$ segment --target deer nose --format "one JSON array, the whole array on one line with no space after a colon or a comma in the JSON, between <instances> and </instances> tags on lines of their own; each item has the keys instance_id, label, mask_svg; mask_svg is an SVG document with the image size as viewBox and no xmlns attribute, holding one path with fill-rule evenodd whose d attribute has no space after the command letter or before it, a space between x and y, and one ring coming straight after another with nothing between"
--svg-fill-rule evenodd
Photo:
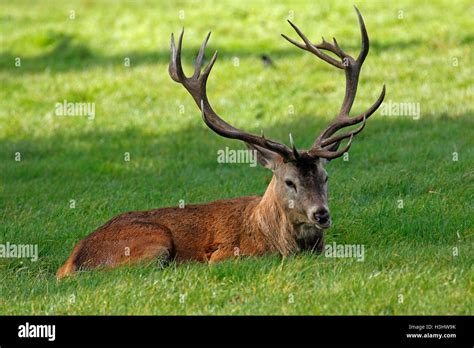
<instances>
[{"instance_id":1,"label":"deer nose","mask_svg":"<svg viewBox=\"0 0 474 348\"><path fill-rule=\"evenodd\" d=\"M324 225L328 223L330 219L330 216L329 211L325 208L320 208L313 214L315 221L319 224Z\"/></svg>"}]
</instances>

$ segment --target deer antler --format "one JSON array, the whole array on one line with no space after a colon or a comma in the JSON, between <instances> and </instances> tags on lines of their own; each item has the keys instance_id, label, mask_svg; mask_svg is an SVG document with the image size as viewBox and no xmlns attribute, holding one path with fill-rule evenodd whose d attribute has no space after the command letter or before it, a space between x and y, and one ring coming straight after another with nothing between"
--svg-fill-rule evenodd
<instances>
[{"instance_id":1,"label":"deer antler","mask_svg":"<svg viewBox=\"0 0 474 348\"><path fill-rule=\"evenodd\" d=\"M348 151L352 143L353 137L363 130L366 121L378 108L381 104L385 96L385 85L383 86L382 91L379 97L373 105L363 113L355 117L348 117L355 98L356 94L360 71L363 63L369 51L369 39L363 19L358 9L354 6L358 17L362 39L362 46L358 57L355 59L340 48L335 38L333 38L333 44L322 39L322 43L315 45L302 33L298 27L288 20L289 23L305 43L300 43L282 34L283 37L291 43L298 47L314 54L321 59L334 66L345 71L346 81L346 89L344 99L339 114L316 139L308 153L312 157L320 157L330 159L340 157L343 153ZM350 138L347 144L342 150L336 151L329 150L330 146L339 142L346 138ZM362 123L359 127L351 131L338 135L334 135L338 130L358 123ZM336 55L340 61L328 55L320 50L329 51Z\"/></svg>"},{"instance_id":2,"label":"deer antler","mask_svg":"<svg viewBox=\"0 0 474 348\"><path fill-rule=\"evenodd\" d=\"M171 59L169 67L169 73L173 80L183 85L191 95L200 109L206 125L218 134L224 137L241 140L247 143L261 147L280 154L285 161L296 161L300 156L305 155L315 159L319 157L330 159L339 157L350 148L354 136L363 130L366 120L380 107L385 95L385 84L377 101L363 113L355 117L348 117L355 98L360 71L369 50L369 40L363 19L358 9L354 6L358 17L362 39L362 46L359 56L355 59L341 49L334 37L332 44L323 39L322 43L315 45L290 21L288 21L305 43L300 43L282 34L283 37L296 46L310 52L330 64L345 71L346 79L346 89L344 99L339 114L316 139L309 151L297 151L291 136L291 148L284 144L268 139L263 136L254 135L238 129L229 124L217 115L210 105L206 91L206 84L211 70L217 58L217 50L202 72L201 71L205 49L211 33L209 32L199 51L195 64L194 74L190 77L186 77L182 69L181 56L182 41L184 29L180 35L177 48L175 44L174 35L171 35ZM339 143L346 138L350 138L347 144L341 151L331 151L331 146ZM339 129L362 123L357 129L341 134L335 134ZM329 51L336 55L340 61L328 55L320 50Z\"/></svg>"},{"instance_id":3,"label":"deer antler","mask_svg":"<svg viewBox=\"0 0 474 348\"><path fill-rule=\"evenodd\" d=\"M250 144L259 146L277 153L281 155L285 161L296 161L298 152L281 143L268 139L263 136L254 135L235 128L222 119L217 114L212 108L209 102L206 91L206 84L211 70L217 58L217 50L214 54L211 59L202 72L201 71L205 49L211 33L209 32L205 40L201 46L195 64L195 69L194 73L190 78L186 77L183 71L181 61L181 55L182 41L184 29L180 35L177 48L175 45L174 34L171 35L171 59L169 67L169 73L172 79L177 82L182 84L189 92L198 106L201 110L204 121L208 127L221 136L234 139L238 139Z\"/></svg>"}]
</instances>

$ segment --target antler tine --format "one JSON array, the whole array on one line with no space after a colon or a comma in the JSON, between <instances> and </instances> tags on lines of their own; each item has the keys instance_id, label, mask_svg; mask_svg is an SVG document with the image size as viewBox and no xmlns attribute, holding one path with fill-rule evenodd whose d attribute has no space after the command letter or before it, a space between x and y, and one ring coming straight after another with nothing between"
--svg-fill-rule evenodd
<instances>
[{"instance_id":1,"label":"antler tine","mask_svg":"<svg viewBox=\"0 0 474 348\"><path fill-rule=\"evenodd\" d=\"M357 14L361 33L361 48L357 61L361 64L363 63L369 51L369 40L368 35L363 18L359 10L355 5L354 8Z\"/></svg>"},{"instance_id":2,"label":"antler tine","mask_svg":"<svg viewBox=\"0 0 474 348\"><path fill-rule=\"evenodd\" d=\"M317 157L328 159L333 159L337 158L341 156L349 150L352 144L353 139L355 134L351 134L349 140L347 144L343 149L336 151L325 150L323 149L319 150L317 154ZM312 155L311 153L310 151L310 155Z\"/></svg>"},{"instance_id":3,"label":"antler tine","mask_svg":"<svg viewBox=\"0 0 474 348\"><path fill-rule=\"evenodd\" d=\"M173 80L177 82L183 83L187 80L184 74L181 63L181 54L182 40L184 33L184 27L179 38L178 45L177 49L175 45L174 35L172 32L171 37L171 58L169 66L169 73Z\"/></svg>"},{"instance_id":4,"label":"antler tine","mask_svg":"<svg viewBox=\"0 0 474 348\"><path fill-rule=\"evenodd\" d=\"M294 155L295 159L297 159L301 156L300 155L296 147L293 137L291 133L289 133L290 144Z\"/></svg>"},{"instance_id":5,"label":"antler tine","mask_svg":"<svg viewBox=\"0 0 474 348\"><path fill-rule=\"evenodd\" d=\"M204 85L204 95L205 93L205 86L209 75L213 66L217 59L218 53L219 52L215 51L210 61L206 66L201 74L202 82Z\"/></svg>"},{"instance_id":6,"label":"antler tine","mask_svg":"<svg viewBox=\"0 0 474 348\"><path fill-rule=\"evenodd\" d=\"M361 49L358 57L356 60L348 54L344 52L345 67L346 81L346 91L339 115L343 118L348 118L351 109L356 96L360 71L363 63L369 51L369 40L364 21L357 7L354 6L358 18L361 34L361 41L362 39ZM337 45L335 38L334 40L335 44Z\"/></svg>"},{"instance_id":7,"label":"antler tine","mask_svg":"<svg viewBox=\"0 0 474 348\"><path fill-rule=\"evenodd\" d=\"M385 97L386 89L385 83L384 82L381 93L375 103L364 112L361 114L353 118L357 120L363 118L364 116L367 118L368 118L379 108L383 101Z\"/></svg>"},{"instance_id":8,"label":"antler tine","mask_svg":"<svg viewBox=\"0 0 474 348\"><path fill-rule=\"evenodd\" d=\"M173 80L182 84L191 95L200 109L204 121L208 127L218 134L224 137L241 140L250 144L259 146L280 154L286 161L297 161L297 152L296 148L291 149L285 145L261 136L257 136L238 129L229 124L217 115L217 114L212 108L209 102L206 91L206 83L212 68L217 58L217 50L214 54L210 61L201 73L201 69L206 46L210 36L210 32L201 46L195 64L195 70L193 75L189 78L186 77L183 71L181 63L181 53L182 41L184 29L180 36L177 49L175 46L174 35L171 36L171 59L169 67L169 73Z\"/></svg>"},{"instance_id":9,"label":"antler tine","mask_svg":"<svg viewBox=\"0 0 474 348\"><path fill-rule=\"evenodd\" d=\"M365 114L362 121L362 124L357 128L349 132L343 134L339 134L334 136L330 138L322 139L321 143L320 144L321 147L325 147L337 142L339 142L349 137L354 136L361 132L365 127L366 123L366 119Z\"/></svg>"},{"instance_id":10,"label":"antler tine","mask_svg":"<svg viewBox=\"0 0 474 348\"><path fill-rule=\"evenodd\" d=\"M201 46L197 58L196 56L195 67L195 71L193 75L194 78L198 78L200 74L203 60L206 46L211 34L211 32L209 32ZM213 54L216 55L216 54L217 53Z\"/></svg>"},{"instance_id":11,"label":"antler tine","mask_svg":"<svg viewBox=\"0 0 474 348\"><path fill-rule=\"evenodd\" d=\"M290 38L284 34L280 34L291 43L300 48L310 52L317 56L321 59L334 66L341 69L344 69L344 65L332 57L324 53L319 50L319 45L315 46L301 31L298 27L289 20L287 20L288 22L293 28L304 42L304 45ZM320 47L321 49L325 47Z\"/></svg>"}]
</instances>

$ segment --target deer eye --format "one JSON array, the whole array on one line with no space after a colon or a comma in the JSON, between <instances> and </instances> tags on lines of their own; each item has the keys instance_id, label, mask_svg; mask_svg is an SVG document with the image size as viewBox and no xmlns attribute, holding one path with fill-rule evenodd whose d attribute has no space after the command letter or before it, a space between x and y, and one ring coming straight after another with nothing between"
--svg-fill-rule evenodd
<instances>
[{"instance_id":1,"label":"deer eye","mask_svg":"<svg viewBox=\"0 0 474 348\"><path fill-rule=\"evenodd\" d=\"M286 181L285 179L285 182L286 186L292 188L296 191L296 186L293 181L287 179Z\"/></svg>"},{"instance_id":2,"label":"deer eye","mask_svg":"<svg viewBox=\"0 0 474 348\"><path fill-rule=\"evenodd\" d=\"M327 175L324 181L326 183L327 183L329 178Z\"/></svg>"}]
</instances>

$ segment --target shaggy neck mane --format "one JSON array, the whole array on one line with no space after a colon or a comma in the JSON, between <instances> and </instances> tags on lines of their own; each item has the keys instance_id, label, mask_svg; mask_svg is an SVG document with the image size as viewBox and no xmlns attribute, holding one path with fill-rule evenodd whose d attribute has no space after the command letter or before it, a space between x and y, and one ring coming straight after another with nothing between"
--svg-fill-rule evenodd
<instances>
[{"instance_id":1,"label":"shaggy neck mane","mask_svg":"<svg viewBox=\"0 0 474 348\"><path fill-rule=\"evenodd\" d=\"M254 224L254 231L260 234L268 245L274 250L278 251L281 255L286 256L296 251L298 248L296 241L294 226L289 220L285 210L278 198L275 190L276 182L275 176L273 177L264 195L258 205L253 209L251 222L252 220Z\"/></svg>"}]
</instances>

